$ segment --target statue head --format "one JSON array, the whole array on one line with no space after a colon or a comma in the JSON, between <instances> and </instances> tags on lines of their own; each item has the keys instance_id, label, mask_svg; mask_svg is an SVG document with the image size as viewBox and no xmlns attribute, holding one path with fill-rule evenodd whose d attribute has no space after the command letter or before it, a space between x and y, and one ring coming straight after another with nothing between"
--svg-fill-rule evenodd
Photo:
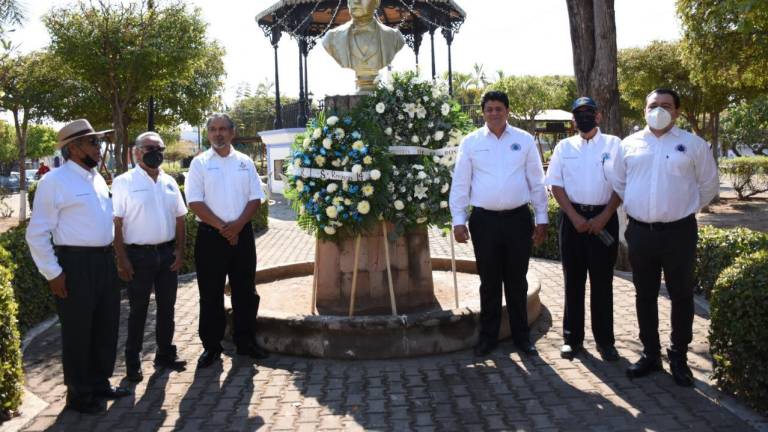
<instances>
[{"instance_id":1,"label":"statue head","mask_svg":"<svg viewBox=\"0 0 768 432\"><path fill-rule=\"evenodd\" d=\"M348 0L348 9L354 23L367 23L373 18L374 12L380 5L380 0Z\"/></svg>"}]
</instances>

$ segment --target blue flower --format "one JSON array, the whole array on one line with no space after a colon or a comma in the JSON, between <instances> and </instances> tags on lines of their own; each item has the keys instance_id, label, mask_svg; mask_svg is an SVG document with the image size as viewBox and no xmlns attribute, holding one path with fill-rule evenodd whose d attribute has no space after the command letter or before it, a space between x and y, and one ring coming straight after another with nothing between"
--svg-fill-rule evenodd
<instances>
[{"instance_id":1,"label":"blue flower","mask_svg":"<svg viewBox=\"0 0 768 432\"><path fill-rule=\"evenodd\" d=\"M347 219L349 218L349 214L347 213L343 213L342 215L342 219L346 220Z\"/></svg>"},{"instance_id":2,"label":"blue flower","mask_svg":"<svg viewBox=\"0 0 768 432\"><path fill-rule=\"evenodd\" d=\"M303 189L304 192L308 192L310 191L310 187L307 185L305 185Z\"/></svg>"},{"instance_id":3,"label":"blue flower","mask_svg":"<svg viewBox=\"0 0 768 432\"><path fill-rule=\"evenodd\" d=\"M305 155L303 159L303 165L308 166L312 163L311 162L309 157Z\"/></svg>"},{"instance_id":4,"label":"blue flower","mask_svg":"<svg viewBox=\"0 0 768 432\"><path fill-rule=\"evenodd\" d=\"M368 152L368 148L366 147L362 147L364 148L360 150L360 152L362 155L366 155Z\"/></svg>"},{"instance_id":5,"label":"blue flower","mask_svg":"<svg viewBox=\"0 0 768 432\"><path fill-rule=\"evenodd\" d=\"M334 154L335 156L340 158L342 155L342 153L338 151L335 151Z\"/></svg>"},{"instance_id":6,"label":"blue flower","mask_svg":"<svg viewBox=\"0 0 768 432\"><path fill-rule=\"evenodd\" d=\"M361 134L357 131L353 131L355 132L352 132L351 137L355 139L359 139L361 138Z\"/></svg>"},{"instance_id":7,"label":"blue flower","mask_svg":"<svg viewBox=\"0 0 768 432\"><path fill-rule=\"evenodd\" d=\"M360 187L357 185L354 184L349 186L349 191L351 194L355 194L359 191Z\"/></svg>"},{"instance_id":8,"label":"blue flower","mask_svg":"<svg viewBox=\"0 0 768 432\"><path fill-rule=\"evenodd\" d=\"M343 123L346 125L348 125L352 124L352 121L351 117L347 116L345 118L344 116Z\"/></svg>"},{"instance_id":9,"label":"blue flower","mask_svg":"<svg viewBox=\"0 0 768 432\"><path fill-rule=\"evenodd\" d=\"M326 134L328 133L329 129L326 125L323 129L323 133Z\"/></svg>"},{"instance_id":10,"label":"blue flower","mask_svg":"<svg viewBox=\"0 0 768 432\"><path fill-rule=\"evenodd\" d=\"M325 148L321 148L320 150L320 154L324 156L328 153L326 151Z\"/></svg>"}]
</instances>

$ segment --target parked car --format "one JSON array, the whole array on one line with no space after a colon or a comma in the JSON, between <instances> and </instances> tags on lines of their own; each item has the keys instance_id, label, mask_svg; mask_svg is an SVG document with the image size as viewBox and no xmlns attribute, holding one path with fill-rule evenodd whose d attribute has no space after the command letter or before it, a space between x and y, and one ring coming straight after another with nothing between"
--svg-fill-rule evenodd
<instances>
[{"instance_id":1,"label":"parked car","mask_svg":"<svg viewBox=\"0 0 768 432\"><path fill-rule=\"evenodd\" d=\"M19 174L18 172L11 172L9 176L0 176L0 186L7 191L14 193L18 192L20 187Z\"/></svg>"}]
</instances>

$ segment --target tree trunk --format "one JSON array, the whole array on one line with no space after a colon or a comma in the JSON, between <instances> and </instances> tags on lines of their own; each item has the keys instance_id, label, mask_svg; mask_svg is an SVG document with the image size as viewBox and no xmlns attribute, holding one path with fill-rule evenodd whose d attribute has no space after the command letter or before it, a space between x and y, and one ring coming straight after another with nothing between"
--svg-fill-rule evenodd
<instances>
[{"instance_id":1,"label":"tree trunk","mask_svg":"<svg viewBox=\"0 0 768 432\"><path fill-rule=\"evenodd\" d=\"M597 102L603 117L601 127L604 132L615 135L622 135L617 76L617 52L614 0L566 0L568 9L573 53L574 69L579 96L589 96Z\"/></svg>"},{"instance_id":2,"label":"tree trunk","mask_svg":"<svg viewBox=\"0 0 768 432\"><path fill-rule=\"evenodd\" d=\"M125 163L124 147L126 147L127 139L126 141L127 133L125 125L123 112L119 107L113 105L112 110L113 126L115 130L114 135L115 138L113 143L114 145L115 170L117 174L124 173L126 164Z\"/></svg>"},{"instance_id":3,"label":"tree trunk","mask_svg":"<svg viewBox=\"0 0 768 432\"><path fill-rule=\"evenodd\" d=\"M26 151L27 131L28 121L26 111L23 119L20 122L19 115L19 109L15 108L12 111L14 119L14 125L16 133L18 149L19 149L18 157L19 165L19 221L26 221L26 191L27 187L26 183Z\"/></svg>"}]
</instances>

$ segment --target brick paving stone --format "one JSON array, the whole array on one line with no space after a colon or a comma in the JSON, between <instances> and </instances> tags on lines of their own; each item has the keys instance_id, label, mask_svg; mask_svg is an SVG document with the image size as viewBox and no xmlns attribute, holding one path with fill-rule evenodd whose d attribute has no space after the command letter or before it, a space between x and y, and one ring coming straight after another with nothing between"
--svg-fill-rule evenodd
<instances>
[{"instance_id":1,"label":"brick paving stone","mask_svg":"<svg viewBox=\"0 0 768 432\"><path fill-rule=\"evenodd\" d=\"M469 430L714 430L748 431L752 428L699 390L678 388L666 372L631 381L623 374L628 362L636 360L640 352L634 308L634 287L623 275L614 278L614 317L617 348L625 360L615 363L602 362L593 345L589 316L585 317L586 352L574 361L559 359L563 307L562 272L559 262L532 259L529 272L541 281L542 315L531 329L541 356L533 359L520 356L509 341L502 341L497 350L484 359L476 359L469 350L425 358L352 362L273 355L255 364L232 354L228 344L222 363L200 371L194 371L194 362L202 349L197 333L198 293L194 277L182 276L177 298L175 339L181 358L191 362L188 371L157 374L134 387L135 396L109 405L106 415L88 416L62 411L66 389L62 381L60 357L60 329L56 324L36 338L23 355L27 388L51 405L25 426L23 430L109 430L235 431L240 430ZM258 267L313 260L315 241L289 221L270 219L270 229L257 235ZM705 387L712 369L707 343L708 315L697 308L690 360ZM154 305L148 318L143 367L146 375L151 371L154 352ZM123 302L118 357L113 383L118 385L125 372L123 356L128 303ZM450 241L431 230L429 247L433 256L450 257ZM669 299L664 293L659 299L660 335L663 341L669 340ZM457 258L473 259L471 244L457 244ZM720 395L711 387L706 394ZM589 297L585 308L589 315Z\"/></svg>"}]
</instances>

